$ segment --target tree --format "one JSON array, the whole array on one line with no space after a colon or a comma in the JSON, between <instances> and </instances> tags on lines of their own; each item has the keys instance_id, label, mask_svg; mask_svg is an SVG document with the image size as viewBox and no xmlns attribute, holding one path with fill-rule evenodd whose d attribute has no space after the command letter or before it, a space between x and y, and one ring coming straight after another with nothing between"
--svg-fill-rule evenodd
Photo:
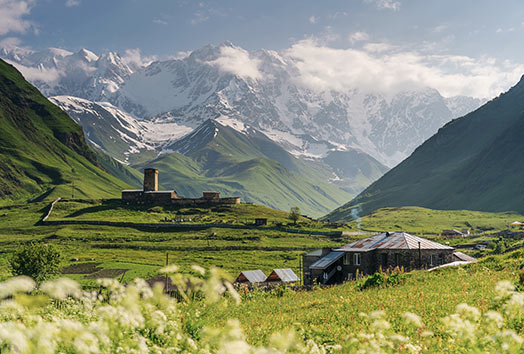
<instances>
[{"instance_id":1,"label":"tree","mask_svg":"<svg viewBox=\"0 0 524 354\"><path fill-rule=\"evenodd\" d=\"M16 251L12 258L9 259L9 265L14 276L15 275L25 275L30 277L39 282L48 278L52 275L59 272L61 254L53 245L38 244L32 243L31 244L23 247Z\"/></svg>"},{"instance_id":2,"label":"tree","mask_svg":"<svg viewBox=\"0 0 524 354\"><path fill-rule=\"evenodd\" d=\"M296 223L298 220L300 216L300 209L297 207L292 207L290 210L290 212L288 218L293 221L293 222L296 226Z\"/></svg>"}]
</instances>

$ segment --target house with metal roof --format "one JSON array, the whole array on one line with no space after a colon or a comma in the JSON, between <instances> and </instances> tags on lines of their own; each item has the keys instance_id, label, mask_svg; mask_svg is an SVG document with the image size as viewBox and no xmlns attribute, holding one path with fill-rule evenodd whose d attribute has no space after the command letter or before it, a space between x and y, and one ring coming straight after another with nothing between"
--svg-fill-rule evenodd
<instances>
[{"instance_id":1,"label":"house with metal roof","mask_svg":"<svg viewBox=\"0 0 524 354\"><path fill-rule=\"evenodd\" d=\"M324 249L303 255L303 274L304 284L312 284L316 282L323 284L333 284L353 279L357 274L364 275L369 275L381 270L397 267L402 267L406 270L421 268L430 268L453 261L454 248L402 232L391 233L386 232L377 235L359 240L335 249Z\"/></svg>"},{"instance_id":2,"label":"house with metal roof","mask_svg":"<svg viewBox=\"0 0 524 354\"><path fill-rule=\"evenodd\" d=\"M252 270L248 271L242 271L236 279L234 283L251 284L261 283L265 281L266 281L267 277L261 270Z\"/></svg>"},{"instance_id":3,"label":"house with metal roof","mask_svg":"<svg viewBox=\"0 0 524 354\"><path fill-rule=\"evenodd\" d=\"M287 283L296 282L300 281L299 277L294 273L292 269L286 268L288 269L273 269L273 270L267 278L265 283Z\"/></svg>"}]
</instances>

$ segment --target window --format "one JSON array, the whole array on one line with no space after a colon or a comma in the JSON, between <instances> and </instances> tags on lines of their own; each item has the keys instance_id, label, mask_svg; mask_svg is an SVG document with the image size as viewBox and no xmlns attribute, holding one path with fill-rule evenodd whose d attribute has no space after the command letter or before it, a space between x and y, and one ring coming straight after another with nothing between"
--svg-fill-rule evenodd
<instances>
[{"instance_id":1,"label":"window","mask_svg":"<svg viewBox=\"0 0 524 354\"><path fill-rule=\"evenodd\" d=\"M354 256L353 261L354 259L354 265L358 265L357 266L361 264L361 254L359 253L355 253Z\"/></svg>"},{"instance_id":2,"label":"window","mask_svg":"<svg viewBox=\"0 0 524 354\"><path fill-rule=\"evenodd\" d=\"M350 265L351 263L351 253L346 253L344 256L343 261L344 259L344 265Z\"/></svg>"},{"instance_id":3,"label":"window","mask_svg":"<svg viewBox=\"0 0 524 354\"><path fill-rule=\"evenodd\" d=\"M434 266L435 264L435 257L434 255L430 255L430 266Z\"/></svg>"}]
</instances>

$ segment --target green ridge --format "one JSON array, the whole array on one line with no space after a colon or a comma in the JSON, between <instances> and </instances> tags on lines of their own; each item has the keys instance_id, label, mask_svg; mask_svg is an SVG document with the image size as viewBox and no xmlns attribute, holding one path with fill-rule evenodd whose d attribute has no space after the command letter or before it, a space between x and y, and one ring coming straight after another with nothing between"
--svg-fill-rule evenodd
<instances>
[{"instance_id":1,"label":"green ridge","mask_svg":"<svg viewBox=\"0 0 524 354\"><path fill-rule=\"evenodd\" d=\"M14 67L0 60L0 166L0 197L3 203L13 200L54 198L58 196L71 196L73 183L75 197L106 197L118 195L121 189L127 187L125 183L103 171L97 157L85 142L81 127L72 121L69 116L45 98L35 87L28 83Z\"/></svg>"}]
</instances>

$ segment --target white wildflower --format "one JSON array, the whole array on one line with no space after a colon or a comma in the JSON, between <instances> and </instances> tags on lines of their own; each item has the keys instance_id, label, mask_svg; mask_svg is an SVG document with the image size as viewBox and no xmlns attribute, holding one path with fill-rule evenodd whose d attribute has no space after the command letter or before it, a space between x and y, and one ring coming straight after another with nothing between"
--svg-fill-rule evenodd
<instances>
[{"instance_id":1,"label":"white wildflower","mask_svg":"<svg viewBox=\"0 0 524 354\"><path fill-rule=\"evenodd\" d=\"M383 311L374 311L369 314L369 318L373 320L377 319L381 319L385 317L385 312Z\"/></svg>"},{"instance_id":2,"label":"white wildflower","mask_svg":"<svg viewBox=\"0 0 524 354\"><path fill-rule=\"evenodd\" d=\"M411 312L405 312L402 316L407 324L416 326L416 327L420 328L424 326L419 316Z\"/></svg>"},{"instance_id":3,"label":"white wildflower","mask_svg":"<svg viewBox=\"0 0 524 354\"><path fill-rule=\"evenodd\" d=\"M483 316L485 317L487 322L493 324L498 328L502 328L504 324L504 320L503 316L499 313L495 311L489 311Z\"/></svg>"},{"instance_id":4,"label":"white wildflower","mask_svg":"<svg viewBox=\"0 0 524 354\"><path fill-rule=\"evenodd\" d=\"M205 275L206 271L203 267L196 265L192 265L191 268L196 272L202 275Z\"/></svg>"},{"instance_id":5,"label":"white wildflower","mask_svg":"<svg viewBox=\"0 0 524 354\"><path fill-rule=\"evenodd\" d=\"M73 344L74 348L77 353L99 353L100 351L98 340L92 333L83 330L80 334L76 335Z\"/></svg>"},{"instance_id":6,"label":"white wildflower","mask_svg":"<svg viewBox=\"0 0 524 354\"><path fill-rule=\"evenodd\" d=\"M464 303L457 305L456 310L456 312L462 316L464 318L473 321L477 321L480 317L480 311L476 308L468 305Z\"/></svg>"},{"instance_id":7,"label":"white wildflower","mask_svg":"<svg viewBox=\"0 0 524 354\"><path fill-rule=\"evenodd\" d=\"M39 289L56 299L63 300L70 296L77 298L81 295L81 289L79 283L71 279L67 278L60 278L55 280L43 282Z\"/></svg>"},{"instance_id":8,"label":"white wildflower","mask_svg":"<svg viewBox=\"0 0 524 354\"><path fill-rule=\"evenodd\" d=\"M382 319L379 319L372 322L371 327L378 331L383 331L388 329L392 326L388 322Z\"/></svg>"},{"instance_id":9,"label":"white wildflower","mask_svg":"<svg viewBox=\"0 0 524 354\"><path fill-rule=\"evenodd\" d=\"M29 344L29 340L26 335L28 331L23 324L17 324L10 322L5 323L0 323L0 343L2 344L6 343L13 353L24 353L28 351Z\"/></svg>"},{"instance_id":10,"label":"white wildflower","mask_svg":"<svg viewBox=\"0 0 524 354\"><path fill-rule=\"evenodd\" d=\"M235 300L236 304L240 304L241 300L240 296L236 290L232 285L232 284L226 281L225 283L224 283L228 291L233 298Z\"/></svg>"},{"instance_id":11,"label":"white wildflower","mask_svg":"<svg viewBox=\"0 0 524 354\"><path fill-rule=\"evenodd\" d=\"M8 297L20 292L30 292L35 288L35 284L34 280L29 277L25 276L17 276L19 277L14 277L0 283L0 299Z\"/></svg>"},{"instance_id":12,"label":"white wildflower","mask_svg":"<svg viewBox=\"0 0 524 354\"><path fill-rule=\"evenodd\" d=\"M507 281L502 281L498 282L495 289L498 295L501 296L505 296L510 294L514 292L515 288L513 284L511 282Z\"/></svg>"},{"instance_id":13,"label":"white wildflower","mask_svg":"<svg viewBox=\"0 0 524 354\"><path fill-rule=\"evenodd\" d=\"M169 265L160 269L160 273L164 273L169 274L178 272L179 268L177 265L172 264L170 265Z\"/></svg>"}]
</instances>

